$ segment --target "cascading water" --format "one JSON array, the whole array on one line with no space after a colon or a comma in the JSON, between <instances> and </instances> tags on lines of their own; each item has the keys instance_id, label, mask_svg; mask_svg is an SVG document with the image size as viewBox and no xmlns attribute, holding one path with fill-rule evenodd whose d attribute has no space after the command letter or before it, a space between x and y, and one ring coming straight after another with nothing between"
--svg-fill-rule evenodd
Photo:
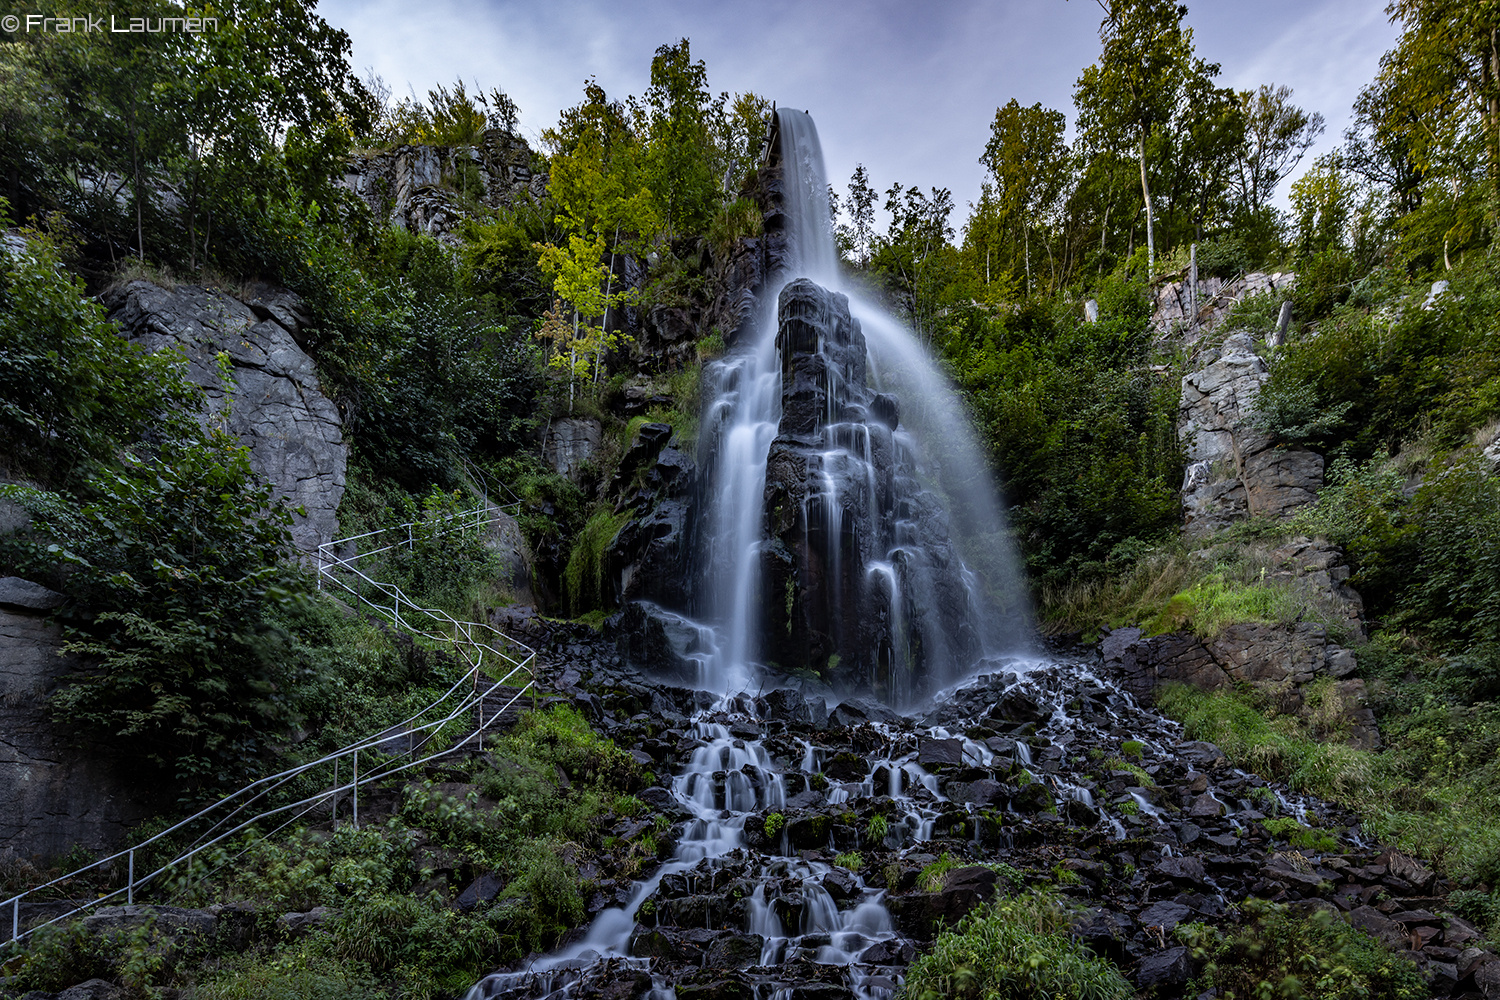
<instances>
[{"instance_id":1,"label":"cascading water","mask_svg":"<svg viewBox=\"0 0 1500 1000\"><path fill-rule=\"evenodd\" d=\"M768 230L785 234L787 266L771 285L779 307L707 370L702 463L708 483L703 559L704 611L723 635L715 680L720 691L743 685L752 664L816 673L840 688L869 690L890 704L908 705L962 677L987 655L1014 651L1024 643L1026 617L1016 560L996 494L959 402L915 336L860 295L839 276L829 221L827 191L816 130L806 113L781 109L771 155L781 157L780 206L768 218Z\"/></svg>"},{"instance_id":2,"label":"cascading water","mask_svg":"<svg viewBox=\"0 0 1500 1000\"><path fill-rule=\"evenodd\" d=\"M642 905L678 880L714 880L729 868L751 873L754 884L735 911L744 931L760 937L762 968L798 961L846 968L848 990L864 1000L891 997L905 961L880 891L824 862L791 855L783 832L778 855L756 862L744 850L746 817L786 806L787 789L762 741L732 736L733 719L753 724L758 700L745 694L772 663L785 669L812 668L845 687L870 689L892 704L905 704L968 673L984 655L1021 645L1025 613L998 503L957 401L912 335L873 305L841 292L830 229L827 190L815 127L806 113L781 110L773 149L780 154L781 206L767 224L785 235L785 268L771 283L780 307L705 373L704 466L710 486L702 515L701 609L710 622L700 643L698 686L712 702L690 725L696 749L670 789L688 816L671 860L635 887L625 905L600 911L581 940L518 971L493 974L475 986L468 999L571 996L575 984L589 976L647 975L651 960L640 955ZM902 843L927 839L940 803L936 780L907 755L881 762L865 781L829 790L828 800L889 793L896 811L884 840ZM653 976L652 1000L673 996L670 985ZM803 770L813 771L816 753L808 744ZM711 924L717 908L707 905L702 920ZM787 988L767 986L769 1000Z\"/></svg>"}]
</instances>

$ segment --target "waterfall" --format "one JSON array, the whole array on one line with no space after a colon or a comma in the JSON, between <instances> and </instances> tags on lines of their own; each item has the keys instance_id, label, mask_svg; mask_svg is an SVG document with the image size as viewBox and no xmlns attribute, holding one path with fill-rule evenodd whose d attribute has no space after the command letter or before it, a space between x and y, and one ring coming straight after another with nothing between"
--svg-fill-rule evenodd
<instances>
[{"instance_id":1,"label":"waterfall","mask_svg":"<svg viewBox=\"0 0 1500 1000\"><path fill-rule=\"evenodd\" d=\"M980 659L1022 648L1028 619L1020 570L993 482L961 404L933 360L911 332L838 273L820 143L807 113L780 109L772 154L780 156L779 202L767 216L768 238L785 238L784 268L770 279L764 294L778 304L706 370L701 462L706 475L700 574L703 610L720 634L719 655L705 666L704 687L722 694L744 689L757 666L816 672L839 687L869 689L892 705L905 706L971 672Z\"/></svg>"}]
</instances>

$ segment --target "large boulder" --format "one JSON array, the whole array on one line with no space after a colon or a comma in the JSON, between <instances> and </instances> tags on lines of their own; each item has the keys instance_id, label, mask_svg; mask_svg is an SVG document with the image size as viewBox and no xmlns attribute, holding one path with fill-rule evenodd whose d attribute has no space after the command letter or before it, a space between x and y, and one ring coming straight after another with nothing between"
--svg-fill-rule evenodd
<instances>
[{"instance_id":1,"label":"large boulder","mask_svg":"<svg viewBox=\"0 0 1500 1000\"><path fill-rule=\"evenodd\" d=\"M548 464L559 474L578 481L584 464L602 445L602 427L598 420L590 418L565 418L552 421L546 430L543 445L543 455Z\"/></svg>"},{"instance_id":2,"label":"large boulder","mask_svg":"<svg viewBox=\"0 0 1500 1000\"><path fill-rule=\"evenodd\" d=\"M289 293L258 290L247 304L219 290L187 285L170 289L139 279L106 296L105 302L127 338L149 350L178 349L187 357L189 378L204 390L206 400L201 419L205 425L220 424L249 448L251 467L271 485L275 496L295 512L291 536L298 551L309 556L337 534L336 512L344 492L348 451L337 406L321 392L313 360L297 342L303 336L301 302ZM222 381L216 358L222 353L231 361L230 385Z\"/></svg>"},{"instance_id":3,"label":"large boulder","mask_svg":"<svg viewBox=\"0 0 1500 1000\"><path fill-rule=\"evenodd\" d=\"M1230 625L1210 640L1182 634L1146 636L1140 628L1119 628L1107 633L1100 644L1104 670L1128 692L1149 705L1159 685L1176 682L1211 691L1246 684L1259 689L1280 712L1311 714L1304 689L1321 678L1334 678L1330 696L1336 699L1337 733L1353 746L1372 748L1379 746L1379 734L1363 680L1348 677L1351 652L1329 642L1324 626L1313 623L1286 625L1247 622Z\"/></svg>"}]
</instances>

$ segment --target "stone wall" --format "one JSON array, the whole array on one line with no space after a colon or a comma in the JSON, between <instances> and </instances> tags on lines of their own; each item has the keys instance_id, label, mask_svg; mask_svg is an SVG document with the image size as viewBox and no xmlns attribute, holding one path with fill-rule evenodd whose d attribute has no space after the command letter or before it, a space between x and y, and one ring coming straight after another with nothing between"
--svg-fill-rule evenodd
<instances>
[{"instance_id":1,"label":"stone wall","mask_svg":"<svg viewBox=\"0 0 1500 1000\"><path fill-rule=\"evenodd\" d=\"M29 860L61 856L77 844L96 852L120 843L127 829L147 815L122 773L100 748L79 747L48 715L45 701L60 679L79 666L75 659L62 655L63 636L44 614L64 599L28 581L0 577L0 804L0 849Z\"/></svg>"},{"instance_id":2,"label":"stone wall","mask_svg":"<svg viewBox=\"0 0 1500 1000\"><path fill-rule=\"evenodd\" d=\"M295 510L292 534L295 547L306 555L337 535L337 510L344 492L348 452L337 407L321 392L314 363L299 343L306 322L301 301L293 294L264 287L254 290L245 303L219 290L188 285L169 289L146 281L135 281L106 297L106 304L126 337L152 351L176 346L188 357L188 377L206 391L205 424L217 421L249 447L251 467L272 485L275 495ZM216 359L221 351L231 360L234 383L229 393L221 382Z\"/></svg>"}]
</instances>

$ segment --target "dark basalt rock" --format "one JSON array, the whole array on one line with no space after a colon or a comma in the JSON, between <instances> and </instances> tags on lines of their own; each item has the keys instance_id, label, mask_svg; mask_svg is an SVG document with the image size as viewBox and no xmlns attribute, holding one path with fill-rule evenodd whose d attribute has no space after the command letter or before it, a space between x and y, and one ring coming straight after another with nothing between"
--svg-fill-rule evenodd
<instances>
[{"instance_id":1,"label":"dark basalt rock","mask_svg":"<svg viewBox=\"0 0 1500 1000\"><path fill-rule=\"evenodd\" d=\"M911 460L894 437L900 414L894 400L871 392L866 383L866 345L860 326L850 315L847 297L800 278L785 286L780 297L777 342L782 362L782 408L778 434L770 446L764 496L762 571L764 659L786 670L812 670L837 687L869 688L886 701L902 702L962 664L972 663L978 651L977 632L958 558L948 540L948 516L939 498L920 482Z\"/></svg>"}]
</instances>

